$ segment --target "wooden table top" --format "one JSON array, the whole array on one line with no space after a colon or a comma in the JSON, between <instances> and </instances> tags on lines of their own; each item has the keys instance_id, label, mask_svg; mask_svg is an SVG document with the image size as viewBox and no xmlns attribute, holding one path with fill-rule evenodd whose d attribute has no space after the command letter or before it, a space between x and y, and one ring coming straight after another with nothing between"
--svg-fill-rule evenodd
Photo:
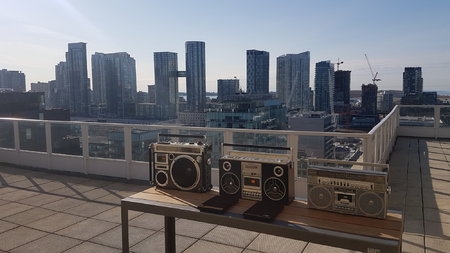
<instances>
[{"instance_id":1,"label":"wooden table top","mask_svg":"<svg viewBox=\"0 0 450 253\"><path fill-rule=\"evenodd\" d=\"M282 221L303 226L307 226L335 231L384 239L396 240L400 241L402 236L403 228L403 219L401 213L388 211L386 220L380 219L342 214L307 208L307 201L295 200L289 205L285 206L283 210L276 218L277 221ZM213 190L205 193L197 193L165 189L159 189L152 187L148 189L130 196L129 198L139 199L179 205L195 207L195 208L205 201L218 194L218 192ZM242 214L256 202L254 201L240 199L236 205L227 210L227 212L238 214Z\"/></svg>"}]
</instances>

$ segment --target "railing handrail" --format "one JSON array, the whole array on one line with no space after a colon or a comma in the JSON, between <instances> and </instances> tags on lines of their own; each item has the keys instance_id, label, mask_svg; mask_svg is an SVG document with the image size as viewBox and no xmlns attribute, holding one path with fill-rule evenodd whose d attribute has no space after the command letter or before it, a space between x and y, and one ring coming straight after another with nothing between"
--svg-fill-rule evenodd
<instances>
[{"instance_id":1,"label":"railing handrail","mask_svg":"<svg viewBox=\"0 0 450 253\"><path fill-rule=\"evenodd\" d=\"M96 125L105 125L113 127L125 127L142 129L146 130L157 129L184 130L191 131L200 131L219 132L242 133L272 134L277 135L293 135L300 136L304 135L309 136L324 136L339 137L362 138L367 138L371 136L366 133L350 133L330 132L308 131L280 130L249 129L233 128L220 128L198 127L187 126L173 125L156 125L134 124L119 123L97 122L73 121L42 120L36 119L7 118L0 118L0 120L22 121L27 122L47 123L64 124Z\"/></svg>"},{"instance_id":2,"label":"railing handrail","mask_svg":"<svg viewBox=\"0 0 450 253\"><path fill-rule=\"evenodd\" d=\"M380 122L371 129L368 134L371 135L372 135L391 117L399 110L399 106L397 105L395 105L395 106L387 116L383 118Z\"/></svg>"}]
</instances>

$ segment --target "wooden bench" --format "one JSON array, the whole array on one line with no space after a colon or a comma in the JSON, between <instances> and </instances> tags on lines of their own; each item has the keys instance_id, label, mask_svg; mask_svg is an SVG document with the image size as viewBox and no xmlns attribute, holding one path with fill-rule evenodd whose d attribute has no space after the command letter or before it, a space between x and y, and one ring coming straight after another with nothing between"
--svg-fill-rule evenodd
<instances>
[{"instance_id":1,"label":"wooden bench","mask_svg":"<svg viewBox=\"0 0 450 253\"><path fill-rule=\"evenodd\" d=\"M275 221L269 223L256 221L243 218L242 213L256 202L247 200L241 200L224 214L217 214L198 211L197 206L212 197L218 194L215 190L207 193L196 193L173 190L159 189L153 187L121 200L122 238L123 252L129 252L128 223L128 211L132 210L156 214L165 216L165 242L166 252L175 252L175 217L242 229L326 245L336 247L372 253L377 252L400 252L403 227L403 221L401 213L389 212L385 220L341 214L311 209L307 208L305 201L295 200L289 205L284 207L283 211L277 216Z\"/></svg>"}]
</instances>

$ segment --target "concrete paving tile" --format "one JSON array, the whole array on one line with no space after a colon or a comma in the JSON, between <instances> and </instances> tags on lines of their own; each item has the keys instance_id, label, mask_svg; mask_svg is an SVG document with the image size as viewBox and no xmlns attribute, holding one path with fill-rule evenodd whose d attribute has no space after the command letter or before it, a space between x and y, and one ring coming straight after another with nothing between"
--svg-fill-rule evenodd
<instances>
[{"instance_id":1,"label":"concrete paving tile","mask_svg":"<svg viewBox=\"0 0 450 253\"><path fill-rule=\"evenodd\" d=\"M15 181L17 182L8 183L8 186L13 187L24 189L34 186L40 186L32 181L31 181L27 178L23 179L25 180Z\"/></svg>"},{"instance_id":2,"label":"concrete paving tile","mask_svg":"<svg viewBox=\"0 0 450 253\"><path fill-rule=\"evenodd\" d=\"M0 233L2 233L8 230L18 227L18 225L8 222L1 220L0 221Z\"/></svg>"},{"instance_id":3,"label":"concrete paving tile","mask_svg":"<svg viewBox=\"0 0 450 253\"><path fill-rule=\"evenodd\" d=\"M6 187L2 186L1 188L0 186L0 195L1 195L11 192L16 191L19 189L11 187Z\"/></svg>"},{"instance_id":4,"label":"concrete paving tile","mask_svg":"<svg viewBox=\"0 0 450 253\"><path fill-rule=\"evenodd\" d=\"M111 230L101 234L89 240L89 241L116 248L122 249L122 234L121 225ZM129 227L129 243L130 247L140 242L156 232L157 231L130 226Z\"/></svg>"},{"instance_id":5,"label":"concrete paving tile","mask_svg":"<svg viewBox=\"0 0 450 253\"><path fill-rule=\"evenodd\" d=\"M246 249L241 253L262 253L259 251L252 250Z\"/></svg>"},{"instance_id":6,"label":"concrete paving tile","mask_svg":"<svg viewBox=\"0 0 450 253\"><path fill-rule=\"evenodd\" d=\"M404 223L404 232L409 233L418 234L422 234L424 233L423 220L405 220Z\"/></svg>"},{"instance_id":7,"label":"concrete paving tile","mask_svg":"<svg viewBox=\"0 0 450 253\"><path fill-rule=\"evenodd\" d=\"M120 250L105 246L89 242L85 242L75 247L74 247L67 251L64 252L67 253L108 253L121 252L121 250Z\"/></svg>"},{"instance_id":8,"label":"concrete paving tile","mask_svg":"<svg viewBox=\"0 0 450 253\"><path fill-rule=\"evenodd\" d=\"M71 197L76 196L81 199L81 194L83 193L78 191L78 190L71 188L70 184L69 186L62 188L57 189L52 191L50 191L50 193L59 195L64 196Z\"/></svg>"},{"instance_id":9,"label":"concrete paving tile","mask_svg":"<svg viewBox=\"0 0 450 253\"><path fill-rule=\"evenodd\" d=\"M202 239L214 242L230 245L241 248L246 248L258 235L258 233L250 231L238 229L222 226L218 226L210 232L205 235Z\"/></svg>"},{"instance_id":10,"label":"concrete paving tile","mask_svg":"<svg viewBox=\"0 0 450 253\"><path fill-rule=\"evenodd\" d=\"M421 206L406 206L404 212L405 220L419 220L423 219L423 211Z\"/></svg>"},{"instance_id":11,"label":"concrete paving tile","mask_svg":"<svg viewBox=\"0 0 450 253\"><path fill-rule=\"evenodd\" d=\"M411 234L407 233L403 233L402 238L402 252L407 253L425 253L425 249L424 244L425 243L423 235Z\"/></svg>"},{"instance_id":12,"label":"concrete paving tile","mask_svg":"<svg viewBox=\"0 0 450 253\"><path fill-rule=\"evenodd\" d=\"M146 213L143 214L129 221L129 225L153 230L159 230L163 228L164 226L164 216Z\"/></svg>"},{"instance_id":13,"label":"concrete paving tile","mask_svg":"<svg viewBox=\"0 0 450 253\"><path fill-rule=\"evenodd\" d=\"M307 242L296 240L289 239L265 234L259 234L256 238L247 248L253 250L270 253L282 253L301 252L306 248Z\"/></svg>"},{"instance_id":14,"label":"concrete paving tile","mask_svg":"<svg viewBox=\"0 0 450 253\"><path fill-rule=\"evenodd\" d=\"M121 201L123 198L123 197L112 194L109 194L109 195L96 199L96 201L107 203L113 204L119 206L120 206Z\"/></svg>"},{"instance_id":15,"label":"concrete paving tile","mask_svg":"<svg viewBox=\"0 0 450 253\"><path fill-rule=\"evenodd\" d=\"M14 223L22 225L26 225L27 224L41 219L49 216L55 214L55 212L50 210L37 207L35 208L29 209L20 213L6 217L4 220Z\"/></svg>"},{"instance_id":16,"label":"concrete paving tile","mask_svg":"<svg viewBox=\"0 0 450 253\"><path fill-rule=\"evenodd\" d=\"M27 177L19 172L18 173L12 174L6 174L8 173L2 174L3 181L7 183L8 184L25 180L27 180Z\"/></svg>"},{"instance_id":17,"label":"concrete paving tile","mask_svg":"<svg viewBox=\"0 0 450 253\"><path fill-rule=\"evenodd\" d=\"M62 213L57 213L55 214L47 217L36 221L26 225L29 227L49 232L54 232L62 229L72 225L85 219L85 218L68 214Z\"/></svg>"},{"instance_id":18,"label":"concrete paving tile","mask_svg":"<svg viewBox=\"0 0 450 253\"><path fill-rule=\"evenodd\" d=\"M221 252L225 252L234 253L232 252L238 253L242 252L242 248L233 247L233 246L216 243L211 242L209 241L199 240L192 245L183 252L188 253L200 253Z\"/></svg>"},{"instance_id":19,"label":"concrete paving tile","mask_svg":"<svg viewBox=\"0 0 450 253\"><path fill-rule=\"evenodd\" d=\"M121 224L121 208L119 207L115 207L113 208L108 210L101 213L97 215L92 217L93 218L110 222L114 222L120 224ZM131 211L128 211L128 216L129 220L130 220L144 213L141 212Z\"/></svg>"},{"instance_id":20,"label":"concrete paving tile","mask_svg":"<svg viewBox=\"0 0 450 253\"><path fill-rule=\"evenodd\" d=\"M438 237L448 239L450 240L450 224L446 223L434 222L430 221L426 221L425 224L425 233L426 235Z\"/></svg>"},{"instance_id":21,"label":"concrete paving tile","mask_svg":"<svg viewBox=\"0 0 450 253\"><path fill-rule=\"evenodd\" d=\"M433 198L424 198L424 207L429 208L433 208L443 210L450 210L450 197L436 197L436 196Z\"/></svg>"},{"instance_id":22,"label":"concrete paving tile","mask_svg":"<svg viewBox=\"0 0 450 253\"><path fill-rule=\"evenodd\" d=\"M35 240L48 234L44 232L33 229L27 228L22 226L16 228L0 234L0 250L10 251L10 250L27 243Z\"/></svg>"},{"instance_id":23,"label":"concrete paving tile","mask_svg":"<svg viewBox=\"0 0 450 253\"><path fill-rule=\"evenodd\" d=\"M82 241L62 236L51 234L48 235L14 249L10 252L17 253L27 253L31 252L36 253L58 253L63 252L77 245L82 243Z\"/></svg>"},{"instance_id":24,"label":"concrete paving tile","mask_svg":"<svg viewBox=\"0 0 450 253\"><path fill-rule=\"evenodd\" d=\"M0 205L2 205L10 202L5 200L0 200Z\"/></svg>"},{"instance_id":25,"label":"concrete paving tile","mask_svg":"<svg viewBox=\"0 0 450 253\"><path fill-rule=\"evenodd\" d=\"M86 219L56 232L56 234L66 236L77 239L84 240L88 240L117 226L117 224L93 219Z\"/></svg>"},{"instance_id":26,"label":"concrete paving tile","mask_svg":"<svg viewBox=\"0 0 450 253\"><path fill-rule=\"evenodd\" d=\"M56 181L52 181L44 184L41 184L40 187L44 192L48 192L66 187L66 184L65 184L61 182Z\"/></svg>"},{"instance_id":27,"label":"concrete paving tile","mask_svg":"<svg viewBox=\"0 0 450 253\"><path fill-rule=\"evenodd\" d=\"M50 209L56 211L62 211L81 205L88 202L82 200L71 198L66 198L41 206L44 208Z\"/></svg>"},{"instance_id":28,"label":"concrete paving tile","mask_svg":"<svg viewBox=\"0 0 450 253\"><path fill-rule=\"evenodd\" d=\"M76 192L80 192L81 193L93 190L99 187L96 186L83 184L85 183L83 182L84 183L74 184L69 184L69 188Z\"/></svg>"},{"instance_id":29,"label":"concrete paving tile","mask_svg":"<svg viewBox=\"0 0 450 253\"><path fill-rule=\"evenodd\" d=\"M90 200L94 200L105 196L110 194L110 192L102 188L98 188L96 189L82 193L81 195Z\"/></svg>"},{"instance_id":30,"label":"concrete paving tile","mask_svg":"<svg viewBox=\"0 0 450 253\"><path fill-rule=\"evenodd\" d=\"M33 196L37 195L40 193L38 192L26 190L18 190L16 191L15 191L7 193L0 195L0 199L6 200L9 201L16 201L27 198Z\"/></svg>"},{"instance_id":31,"label":"concrete paving tile","mask_svg":"<svg viewBox=\"0 0 450 253\"><path fill-rule=\"evenodd\" d=\"M165 241L163 232L158 232L141 242L130 248L131 251L138 253L144 252L147 253L160 253L165 252L165 244L164 246ZM182 252L194 243L196 239L178 235L180 236L176 236L176 252Z\"/></svg>"},{"instance_id":32,"label":"concrete paving tile","mask_svg":"<svg viewBox=\"0 0 450 253\"><path fill-rule=\"evenodd\" d=\"M331 252L336 253L350 253L359 252L361 251L356 251L345 249L334 247L327 246L313 243L308 243L308 244L302 253L327 253Z\"/></svg>"},{"instance_id":33,"label":"concrete paving tile","mask_svg":"<svg viewBox=\"0 0 450 253\"><path fill-rule=\"evenodd\" d=\"M64 211L66 213L77 215L85 217L91 217L101 213L114 207L114 206L107 204L103 204L91 202L87 202L87 203L82 204Z\"/></svg>"},{"instance_id":34,"label":"concrete paving tile","mask_svg":"<svg viewBox=\"0 0 450 253\"><path fill-rule=\"evenodd\" d=\"M53 202L63 199L64 197L48 194L40 194L31 197L19 200L17 202L29 205L36 206L40 206Z\"/></svg>"},{"instance_id":35,"label":"concrete paving tile","mask_svg":"<svg viewBox=\"0 0 450 253\"><path fill-rule=\"evenodd\" d=\"M439 253L448 252L448 251L450 248L450 240L448 239L443 239L434 237L426 236L425 237L425 242L426 252L429 253Z\"/></svg>"},{"instance_id":36,"label":"concrete paving tile","mask_svg":"<svg viewBox=\"0 0 450 253\"><path fill-rule=\"evenodd\" d=\"M18 203L10 202L12 203L5 204L0 206L0 218L2 218L15 214L22 212L29 209L34 208L31 206Z\"/></svg>"},{"instance_id":37,"label":"concrete paving tile","mask_svg":"<svg viewBox=\"0 0 450 253\"><path fill-rule=\"evenodd\" d=\"M431 221L445 223L450 223L450 211L434 209L432 208L424 208L424 217L425 221Z\"/></svg>"},{"instance_id":38,"label":"concrete paving tile","mask_svg":"<svg viewBox=\"0 0 450 253\"><path fill-rule=\"evenodd\" d=\"M175 226L176 228L176 234L192 237L196 238L200 238L213 229L216 225L200 222L190 220L182 219L178 219Z\"/></svg>"}]
</instances>

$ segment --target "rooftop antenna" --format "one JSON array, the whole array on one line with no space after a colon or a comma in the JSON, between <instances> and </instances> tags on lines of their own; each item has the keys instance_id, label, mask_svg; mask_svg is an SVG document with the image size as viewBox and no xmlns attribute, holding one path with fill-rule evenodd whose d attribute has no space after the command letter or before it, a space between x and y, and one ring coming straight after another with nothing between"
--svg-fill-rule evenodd
<instances>
[{"instance_id":1,"label":"rooftop antenna","mask_svg":"<svg viewBox=\"0 0 450 253\"><path fill-rule=\"evenodd\" d=\"M372 84L376 85L377 80L378 81L382 81L380 80L382 79L376 78L378 74L378 73L377 71L375 75L374 75L371 65L367 56L367 54L365 54L365 57L368 64L369 68L371 72L372 78Z\"/></svg>"}]
</instances>

